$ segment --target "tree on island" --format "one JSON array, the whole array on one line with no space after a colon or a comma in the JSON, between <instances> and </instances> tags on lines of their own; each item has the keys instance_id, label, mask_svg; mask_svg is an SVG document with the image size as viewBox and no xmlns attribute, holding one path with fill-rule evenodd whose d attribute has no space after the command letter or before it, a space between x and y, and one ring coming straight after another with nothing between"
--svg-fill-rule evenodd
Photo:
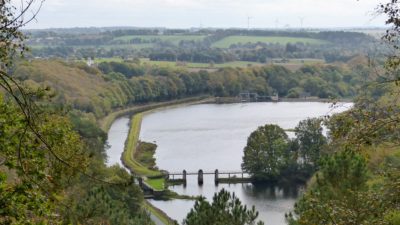
<instances>
[{"instance_id":1,"label":"tree on island","mask_svg":"<svg viewBox=\"0 0 400 225\"><path fill-rule=\"evenodd\" d=\"M242 169L250 174L256 182L275 181L298 181L305 182L317 168L321 157L321 151L327 143L327 139L322 133L323 129L321 125L323 120L317 118L312 118L301 121L295 129L296 138L291 140L282 128L276 125L267 125L260 127L249 136L247 144L244 150Z\"/></svg>"},{"instance_id":2,"label":"tree on island","mask_svg":"<svg viewBox=\"0 0 400 225\"><path fill-rule=\"evenodd\" d=\"M267 125L260 127L249 136L244 152L242 167L244 171L249 173L256 181L271 180L277 179L281 175L281 170L287 166L290 155L288 151L289 138L283 129L276 125Z\"/></svg>"}]
</instances>

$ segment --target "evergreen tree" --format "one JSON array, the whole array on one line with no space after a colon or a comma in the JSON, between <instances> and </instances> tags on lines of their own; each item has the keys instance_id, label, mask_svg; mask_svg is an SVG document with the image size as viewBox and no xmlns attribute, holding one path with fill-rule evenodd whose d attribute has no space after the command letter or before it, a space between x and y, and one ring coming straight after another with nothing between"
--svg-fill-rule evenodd
<instances>
[{"instance_id":1,"label":"evergreen tree","mask_svg":"<svg viewBox=\"0 0 400 225\"><path fill-rule=\"evenodd\" d=\"M213 202L211 204L203 198L195 202L195 206L189 213L186 218L183 222L184 225L227 225L227 224L234 225L252 225L256 224L256 220L258 216L254 206L250 209L247 209L234 194L231 194L225 190L221 190L220 192L215 194L213 198ZM263 222L259 221L256 225L263 225Z\"/></svg>"}]
</instances>

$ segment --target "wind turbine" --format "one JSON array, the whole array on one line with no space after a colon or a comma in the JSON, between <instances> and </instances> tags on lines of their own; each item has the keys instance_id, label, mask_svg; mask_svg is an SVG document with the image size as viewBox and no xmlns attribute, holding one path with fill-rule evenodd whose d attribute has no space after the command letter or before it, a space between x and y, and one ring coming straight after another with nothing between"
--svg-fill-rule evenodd
<instances>
[{"instance_id":1,"label":"wind turbine","mask_svg":"<svg viewBox=\"0 0 400 225\"><path fill-rule=\"evenodd\" d=\"M300 29L304 29L303 28L304 21L306 17L299 17L300 25Z\"/></svg>"},{"instance_id":2,"label":"wind turbine","mask_svg":"<svg viewBox=\"0 0 400 225\"><path fill-rule=\"evenodd\" d=\"M252 18L253 20L253 17L247 16L247 27L249 31L250 29L250 22Z\"/></svg>"},{"instance_id":3,"label":"wind turbine","mask_svg":"<svg viewBox=\"0 0 400 225\"><path fill-rule=\"evenodd\" d=\"M278 18L276 18L275 21L275 29L279 29L278 28L280 22Z\"/></svg>"}]
</instances>

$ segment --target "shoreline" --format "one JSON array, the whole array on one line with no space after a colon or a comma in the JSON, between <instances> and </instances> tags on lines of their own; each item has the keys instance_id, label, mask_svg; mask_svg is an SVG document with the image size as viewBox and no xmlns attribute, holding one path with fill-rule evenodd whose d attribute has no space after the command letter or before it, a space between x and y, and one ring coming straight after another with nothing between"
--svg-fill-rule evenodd
<instances>
[{"instance_id":1,"label":"shoreline","mask_svg":"<svg viewBox=\"0 0 400 225\"><path fill-rule=\"evenodd\" d=\"M99 122L101 129L108 132L113 122L117 119L124 116L130 115L129 129L127 138L125 142L123 151L121 154L121 161L124 166L132 173L130 174L135 174L133 169L137 166L140 168L144 167L137 162L132 158L136 148L137 143L139 139L142 117L147 114L158 110L175 107L179 107L187 105L199 104L206 103L211 103L215 101L214 99L207 96L202 96L200 97L188 98L180 100L170 101L166 102L154 103L128 108L111 113L105 117L102 118ZM144 205L143 207L147 209L153 218L155 217L158 223L162 223L166 225L173 225L177 223L164 212L151 204L146 200L144 200ZM156 171L150 171L144 170L144 172L149 172L159 173ZM156 221L153 219L154 223Z\"/></svg>"},{"instance_id":2,"label":"shoreline","mask_svg":"<svg viewBox=\"0 0 400 225\"><path fill-rule=\"evenodd\" d=\"M99 120L98 124L103 131L108 132L113 122L120 117L131 115L137 113L150 113L147 111L158 110L169 107L176 107L180 105L189 104L224 104L247 103L257 103L257 101L240 102L236 97L223 97L201 96L196 97L192 97L169 101L161 102L152 102L140 105L132 106L114 111L103 117ZM309 98L280 98L278 102L268 101L269 102L277 103L282 102L310 102L333 103L349 103L354 102L352 98L331 99L327 99L315 98L311 97Z\"/></svg>"},{"instance_id":3,"label":"shoreline","mask_svg":"<svg viewBox=\"0 0 400 225\"><path fill-rule=\"evenodd\" d=\"M183 99L161 102L152 102L140 105L137 105L114 111L103 117L99 119L98 124L103 131L108 132L113 122L117 119L124 116L129 116L134 114L153 110L166 107L179 105L190 104L194 104L198 103L199 104L207 102L212 102L213 97L207 96L200 96L196 97L184 98Z\"/></svg>"},{"instance_id":4,"label":"shoreline","mask_svg":"<svg viewBox=\"0 0 400 225\"><path fill-rule=\"evenodd\" d=\"M281 98L277 101L240 101L240 99L236 97L215 97L215 104L227 104L248 103L263 103L261 102L268 103L293 102L294 103L299 102L303 102L308 103L306 102L312 103L316 102L325 103L349 103L353 102L353 99L349 98L334 99L324 98L316 98L312 97L306 98Z\"/></svg>"},{"instance_id":5,"label":"shoreline","mask_svg":"<svg viewBox=\"0 0 400 225\"><path fill-rule=\"evenodd\" d=\"M131 116L129 126L128 136L126 140L124 150L121 155L122 164L134 175L134 165L142 167L133 157L136 147L133 147L139 140L142 118L147 114L166 109L180 107L187 105L204 104L236 104L241 102L232 102L224 103L218 102L219 98L207 97L197 97L165 102L153 103L127 108L122 110L116 111L101 119L99 124L103 130L108 131L114 121L121 117L129 115ZM342 99L338 100L328 99L316 99L312 98L304 99L296 98L294 99L284 98L279 101L274 103L285 102L310 102L333 103L343 103L352 102L352 99ZM152 214L162 221L175 221L161 210L151 205L152 210ZM149 202L145 199L145 203L149 208ZM153 210L160 213L155 214ZM242 102L245 103L255 103L253 102ZM158 172L157 170L152 172Z\"/></svg>"}]
</instances>

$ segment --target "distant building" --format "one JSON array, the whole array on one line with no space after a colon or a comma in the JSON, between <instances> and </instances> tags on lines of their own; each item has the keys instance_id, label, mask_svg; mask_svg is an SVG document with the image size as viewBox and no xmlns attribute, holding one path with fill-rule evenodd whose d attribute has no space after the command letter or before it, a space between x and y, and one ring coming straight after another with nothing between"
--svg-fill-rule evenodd
<instances>
[{"instance_id":1,"label":"distant building","mask_svg":"<svg viewBox=\"0 0 400 225\"><path fill-rule=\"evenodd\" d=\"M272 101L277 102L279 101L279 95L280 94L276 93L272 95L271 98Z\"/></svg>"},{"instance_id":2,"label":"distant building","mask_svg":"<svg viewBox=\"0 0 400 225\"><path fill-rule=\"evenodd\" d=\"M95 64L93 59L92 58L88 58L87 63L88 66L91 67Z\"/></svg>"}]
</instances>

